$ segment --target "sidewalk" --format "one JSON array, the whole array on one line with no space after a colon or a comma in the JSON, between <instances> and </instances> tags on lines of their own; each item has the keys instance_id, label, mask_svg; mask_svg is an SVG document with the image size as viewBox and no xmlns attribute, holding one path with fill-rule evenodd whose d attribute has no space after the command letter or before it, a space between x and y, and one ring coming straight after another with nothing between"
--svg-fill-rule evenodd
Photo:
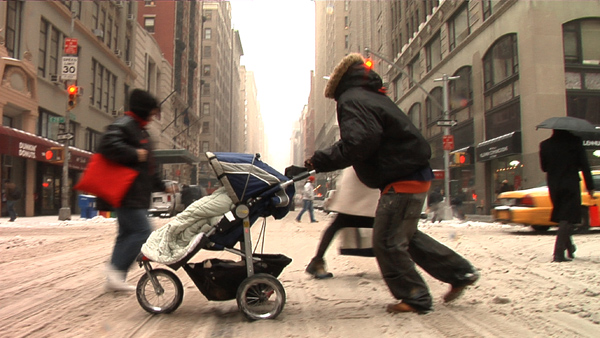
<instances>
[{"instance_id":1,"label":"sidewalk","mask_svg":"<svg viewBox=\"0 0 600 338\"><path fill-rule=\"evenodd\" d=\"M71 214L71 220L62 221L58 219L58 215L50 215L27 217L19 217L13 222L9 222L9 217L4 217L0 218L0 227L25 227L48 226L79 226L94 223L92 224L101 223L113 223L117 220L113 218L106 218L99 216L89 219L81 218L79 214Z\"/></svg>"}]
</instances>

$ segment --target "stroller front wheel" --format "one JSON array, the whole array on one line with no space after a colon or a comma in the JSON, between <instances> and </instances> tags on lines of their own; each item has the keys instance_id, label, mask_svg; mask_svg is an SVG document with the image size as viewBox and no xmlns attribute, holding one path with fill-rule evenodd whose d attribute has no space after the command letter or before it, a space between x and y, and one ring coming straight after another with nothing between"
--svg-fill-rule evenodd
<instances>
[{"instance_id":1,"label":"stroller front wheel","mask_svg":"<svg viewBox=\"0 0 600 338\"><path fill-rule=\"evenodd\" d=\"M280 282L276 278L269 274L259 273L243 280L238 288L236 297L239 308L249 320L268 319L275 319L282 311L286 301L286 295L283 287Z\"/></svg>"},{"instance_id":2,"label":"stroller front wheel","mask_svg":"<svg viewBox=\"0 0 600 338\"><path fill-rule=\"evenodd\" d=\"M183 285L177 276L171 271L164 269L153 269L145 273L138 282L136 292L137 299L141 307L148 312L153 314L170 313L174 311L181 305L183 298Z\"/></svg>"}]
</instances>

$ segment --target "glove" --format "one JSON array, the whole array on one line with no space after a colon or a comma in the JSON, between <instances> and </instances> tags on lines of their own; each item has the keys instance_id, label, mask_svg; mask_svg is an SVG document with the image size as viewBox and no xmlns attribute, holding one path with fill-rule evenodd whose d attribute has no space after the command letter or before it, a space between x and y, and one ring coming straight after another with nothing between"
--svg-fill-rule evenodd
<instances>
[{"instance_id":1,"label":"glove","mask_svg":"<svg viewBox=\"0 0 600 338\"><path fill-rule=\"evenodd\" d=\"M314 167L311 159L308 159L304 161L304 165L310 172L310 170L314 170Z\"/></svg>"}]
</instances>

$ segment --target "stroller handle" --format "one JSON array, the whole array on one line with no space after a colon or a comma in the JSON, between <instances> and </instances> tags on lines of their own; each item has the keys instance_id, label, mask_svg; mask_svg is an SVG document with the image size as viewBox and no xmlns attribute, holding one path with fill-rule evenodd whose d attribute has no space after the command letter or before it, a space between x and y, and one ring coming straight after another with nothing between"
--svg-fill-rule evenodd
<instances>
[{"instance_id":1,"label":"stroller handle","mask_svg":"<svg viewBox=\"0 0 600 338\"><path fill-rule=\"evenodd\" d=\"M309 170L311 171L306 171L299 174L291 178L292 179L285 182L280 183L281 188L284 188L296 182L307 178L312 175L316 174L316 170Z\"/></svg>"}]
</instances>

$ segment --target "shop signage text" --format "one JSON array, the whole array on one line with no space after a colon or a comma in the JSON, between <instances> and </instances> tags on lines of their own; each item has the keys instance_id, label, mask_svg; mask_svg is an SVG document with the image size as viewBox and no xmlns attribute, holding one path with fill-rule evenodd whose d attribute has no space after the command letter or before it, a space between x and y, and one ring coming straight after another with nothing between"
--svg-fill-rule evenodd
<instances>
[{"instance_id":1,"label":"shop signage text","mask_svg":"<svg viewBox=\"0 0 600 338\"><path fill-rule=\"evenodd\" d=\"M20 157L28 158L32 159L36 159L36 153L37 145L33 145L23 142L19 142L19 148L18 153Z\"/></svg>"}]
</instances>

